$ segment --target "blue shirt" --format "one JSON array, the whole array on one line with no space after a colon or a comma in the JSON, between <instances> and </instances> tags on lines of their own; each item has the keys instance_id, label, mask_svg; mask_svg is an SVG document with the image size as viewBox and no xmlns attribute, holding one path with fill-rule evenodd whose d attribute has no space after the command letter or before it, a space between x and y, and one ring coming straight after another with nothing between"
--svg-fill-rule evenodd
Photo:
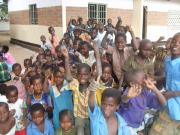
<instances>
[{"instance_id":1,"label":"blue shirt","mask_svg":"<svg viewBox=\"0 0 180 135\"><path fill-rule=\"evenodd\" d=\"M150 108L158 109L160 106L159 102L155 93L151 92L148 90L144 89L138 96L133 98L128 101L128 103L122 103L119 109L119 113L125 120L128 124L128 126L135 128L138 128L141 124L142 123L144 118L145 110L147 107ZM124 93L124 95L126 95L128 91L128 88Z\"/></svg>"},{"instance_id":2,"label":"blue shirt","mask_svg":"<svg viewBox=\"0 0 180 135\"><path fill-rule=\"evenodd\" d=\"M176 91L180 91L180 57L172 60L171 57L167 57L165 60L165 67L166 83L166 88L167 90L175 92ZM176 120L180 120L180 96L178 97L174 97L170 98L167 102L167 105L170 117L172 118L170 119Z\"/></svg>"},{"instance_id":3,"label":"blue shirt","mask_svg":"<svg viewBox=\"0 0 180 135\"><path fill-rule=\"evenodd\" d=\"M41 132L34 122L30 122L27 128L27 135L54 135L54 129L52 124L48 119L45 119L44 123L45 121L44 128L44 133Z\"/></svg>"},{"instance_id":4,"label":"blue shirt","mask_svg":"<svg viewBox=\"0 0 180 135\"><path fill-rule=\"evenodd\" d=\"M53 113L53 122L55 129L58 129L60 124L59 121L59 112L65 109L67 109L71 111L73 111L73 95L71 90L69 90L68 85L68 84L65 80L63 86L61 89L62 90L58 90L56 86L51 86L50 89L50 94L53 100L53 104L54 108Z\"/></svg>"},{"instance_id":5,"label":"blue shirt","mask_svg":"<svg viewBox=\"0 0 180 135\"><path fill-rule=\"evenodd\" d=\"M97 105L95 105L94 110L92 113L90 109L89 108L89 112L91 127L91 131L92 135L108 135L108 130L107 123L101 110ZM117 115L118 123L118 135L130 135L130 132L128 127L126 123L122 117L117 113L115 112L116 117Z\"/></svg>"}]
</instances>

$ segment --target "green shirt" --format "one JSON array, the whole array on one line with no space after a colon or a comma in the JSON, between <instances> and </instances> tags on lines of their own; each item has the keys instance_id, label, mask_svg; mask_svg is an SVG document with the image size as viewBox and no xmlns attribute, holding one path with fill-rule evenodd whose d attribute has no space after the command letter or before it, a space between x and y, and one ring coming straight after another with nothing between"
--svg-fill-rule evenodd
<instances>
[{"instance_id":1,"label":"green shirt","mask_svg":"<svg viewBox=\"0 0 180 135\"><path fill-rule=\"evenodd\" d=\"M55 132L55 135L77 135L77 131L75 127L73 127L73 129L71 131L67 132L61 131L63 130L59 129Z\"/></svg>"},{"instance_id":2,"label":"green shirt","mask_svg":"<svg viewBox=\"0 0 180 135\"><path fill-rule=\"evenodd\" d=\"M8 67L6 63L2 61L0 61L0 83L2 83L10 80L11 78L10 74L8 70Z\"/></svg>"}]
</instances>

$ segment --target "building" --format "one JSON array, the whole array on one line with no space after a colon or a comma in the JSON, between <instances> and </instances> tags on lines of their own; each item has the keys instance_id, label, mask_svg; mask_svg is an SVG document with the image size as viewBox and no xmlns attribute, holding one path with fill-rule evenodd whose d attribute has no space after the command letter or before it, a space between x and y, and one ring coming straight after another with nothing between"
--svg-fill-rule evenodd
<instances>
[{"instance_id":1,"label":"building","mask_svg":"<svg viewBox=\"0 0 180 135\"><path fill-rule=\"evenodd\" d=\"M131 25L135 32L136 36L141 37L146 37L152 40L157 40L160 36L164 36L167 38L171 36L176 32L180 31L180 0L9 0L8 4L10 20L11 38L16 40L23 41L30 43L39 44L40 42L39 38L41 34L45 34L49 38L48 29L47 31L48 26L54 26L57 34L61 37L66 30L68 22L71 18L76 18L79 16L83 17L85 23L90 17L96 18L102 22L106 22L107 18L112 18L114 25L117 21L117 17L120 15L123 21L123 25Z\"/></svg>"}]
</instances>

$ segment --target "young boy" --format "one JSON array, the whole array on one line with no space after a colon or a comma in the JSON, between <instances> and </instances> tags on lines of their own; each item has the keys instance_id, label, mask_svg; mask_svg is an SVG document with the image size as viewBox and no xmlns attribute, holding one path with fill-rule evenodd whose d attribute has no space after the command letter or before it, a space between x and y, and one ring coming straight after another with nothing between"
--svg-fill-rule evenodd
<instances>
[{"instance_id":1,"label":"young boy","mask_svg":"<svg viewBox=\"0 0 180 135\"><path fill-rule=\"evenodd\" d=\"M122 103L120 107L119 112L121 115L125 120L130 128L132 135L137 135L137 132L141 131L144 127L141 127L143 120L146 108L150 108L159 109L161 104L163 107L166 103L166 99L165 98L150 79L145 79L145 76L143 71L141 70L132 70L132 71L125 74L125 78L129 86L125 91L122 96Z\"/></svg>"},{"instance_id":2,"label":"young boy","mask_svg":"<svg viewBox=\"0 0 180 135\"><path fill-rule=\"evenodd\" d=\"M166 86L166 90L168 90L164 93L163 93L167 100L167 110L163 110L160 114L156 121L154 123L151 129L149 134L152 135L175 135L180 133L180 109L180 69L180 33L176 33L172 39L170 46L171 56L167 57L165 60L165 66Z\"/></svg>"},{"instance_id":3,"label":"young boy","mask_svg":"<svg viewBox=\"0 0 180 135\"><path fill-rule=\"evenodd\" d=\"M95 102L95 89L91 89L90 91L89 100L89 113L91 125L91 131L93 135L130 135L130 133L126 123L124 120L116 111L118 109L120 101L120 92L117 90L112 88L108 88L103 92L102 96L102 100L101 98L102 105L100 109ZM98 80L96 83L98 84Z\"/></svg>"},{"instance_id":4,"label":"young boy","mask_svg":"<svg viewBox=\"0 0 180 135\"><path fill-rule=\"evenodd\" d=\"M25 125L24 120L25 120L24 116L25 112L24 103L22 99L18 99L18 91L16 87L17 86L9 85L11 86L7 86L6 96L8 100L7 102L10 110L13 114L13 115L16 120L16 134L26 135Z\"/></svg>"},{"instance_id":5,"label":"young boy","mask_svg":"<svg viewBox=\"0 0 180 135\"><path fill-rule=\"evenodd\" d=\"M31 106L31 112L32 120L29 124L27 128L27 135L54 135L54 129L52 123L46 118L45 117L45 112L44 107L39 103L37 103Z\"/></svg>"},{"instance_id":6,"label":"young boy","mask_svg":"<svg viewBox=\"0 0 180 135\"><path fill-rule=\"evenodd\" d=\"M8 104L4 102L0 102L0 134L10 135L14 135L15 133L16 126L15 125L15 119L10 113L9 109Z\"/></svg>"},{"instance_id":7,"label":"young boy","mask_svg":"<svg viewBox=\"0 0 180 135\"><path fill-rule=\"evenodd\" d=\"M41 35L40 39L42 43L41 46L42 49L43 47L44 51L47 49L51 49L51 46L48 42L47 44L46 37L43 35Z\"/></svg>"}]
</instances>

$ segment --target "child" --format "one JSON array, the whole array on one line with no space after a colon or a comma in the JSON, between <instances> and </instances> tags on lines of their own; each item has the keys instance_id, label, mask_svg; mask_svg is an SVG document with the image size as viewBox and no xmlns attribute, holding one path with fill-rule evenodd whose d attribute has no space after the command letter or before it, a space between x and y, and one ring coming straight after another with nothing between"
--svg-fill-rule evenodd
<instances>
[{"instance_id":1,"label":"child","mask_svg":"<svg viewBox=\"0 0 180 135\"><path fill-rule=\"evenodd\" d=\"M0 84L0 102L7 102L7 99L5 95L6 93L7 85L5 84Z\"/></svg>"},{"instance_id":2,"label":"child","mask_svg":"<svg viewBox=\"0 0 180 135\"><path fill-rule=\"evenodd\" d=\"M8 68L11 72L12 69L12 66L15 62L15 60L11 53L9 51L9 47L5 45L3 46L2 47L2 53L4 54L3 58L4 57L6 62L8 66Z\"/></svg>"},{"instance_id":3,"label":"child","mask_svg":"<svg viewBox=\"0 0 180 135\"><path fill-rule=\"evenodd\" d=\"M143 121L145 111L147 107L150 108L159 109L160 107L160 105L165 106L166 102L166 100L165 98L150 79L145 79L145 76L143 71L141 70L132 70L132 71L125 74L126 76L125 78L129 86L125 91L123 95L122 96L122 103L120 107L119 112L121 115L125 120L130 128L131 132L132 135L137 135L137 131L138 132L144 129L145 128L141 125Z\"/></svg>"},{"instance_id":4,"label":"child","mask_svg":"<svg viewBox=\"0 0 180 135\"><path fill-rule=\"evenodd\" d=\"M47 49L51 49L51 46L48 42L47 44L46 38L43 34L42 36L41 34L40 39L42 43L41 46L42 49L43 47L44 51Z\"/></svg>"},{"instance_id":5,"label":"child","mask_svg":"<svg viewBox=\"0 0 180 135\"><path fill-rule=\"evenodd\" d=\"M23 123L25 119L24 118L24 114L25 112L24 107L24 103L22 99L18 99L18 91L16 87L12 85L11 85L7 87L6 96L8 100L8 105L10 110L13 114L15 119L16 119L16 134L18 135L18 134L22 135L26 135L26 132L24 123Z\"/></svg>"},{"instance_id":6,"label":"child","mask_svg":"<svg viewBox=\"0 0 180 135\"><path fill-rule=\"evenodd\" d=\"M56 131L55 135L77 135L77 131L75 127L73 125L74 118L72 112L68 110L62 110L59 114L60 127L62 127Z\"/></svg>"},{"instance_id":7,"label":"child","mask_svg":"<svg viewBox=\"0 0 180 135\"><path fill-rule=\"evenodd\" d=\"M28 69L29 68L33 67L32 66L32 59L24 59L24 68L21 73L24 74Z\"/></svg>"},{"instance_id":8,"label":"child","mask_svg":"<svg viewBox=\"0 0 180 135\"><path fill-rule=\"evenodd\" d=\"M24 76L21 75L21 73L22 69L20 64L19 63L15 63L12 67L13 75L12 76L12 80L13 80L12 84L16 86L18 90L18 98L23 99L25 99L26 93L24 85L22 82L22 81L24 77ZM23 75L26 75L28 71Z\"/></svg>"},{"instance_id":9,"label":"child","mask_svg":"<svg viewBox=\"0 0 180 135\"><path fill-rule=\"evenodd\" d=\"M45 117L45 110L43 106L41 105L43 104L37 103L33 105L32 105L30 110L31 110L32 121L29 124L27 128L27 135L54 135L54 129L52 123L46 118Z\"/></svg>"},{"instance_id":10,"label":"child","mask_svg":"<svg viewBox=\"0 0 180 135\"><path fill-rule=\"evenodd\" d=\"M30 106L36 103L38 103L42 104L46 111L49 110L53 109L52 108L51 99L49 95L48 94L43 92L43 88L42 81L41 77L37 75L36 75L30 78L32 79L30 81L32 86L33 84L33 95L28 95L27 100L27 105Z\"/></svg>"},{"instance_id":11,"label":"child","mask_svg":"<svg viewBox=\"0 0 180 135\"><path fill-rule=\"evenodd\" d=\"M168 56L165 60L165 66L166 86L166 90L168 90L164 93L162 94L166 97L167 101L167 110L162 110L162 111L157 119L154 123L151 129L149 134L152 135L172 135L179 134L180 132L179 128L180 122L179 123L180 117L180 90L180 84L179 86L180 78L180 54L180 33L178 33L173 36L170 46L171 56Z\"/></svg>"},{"instance_id":12,"label":"child","mask_svg":"<svg viewBox=\"0 0 180 135\"><path fill-rule=\"evenodd\" d=\"M130 133L126 123L124 120L116 111L118 108L120 101L120 93L118 90L111 88L107 88L107 89L103 91L101 102L102 102L101 109L98 107L95 101L95 92L96 90L92 88L91 90L90 88L89 103L89 111L91 126L91 131L93 135L130 135ZM98 79L96 83L96 81L94 81L97 86L98 84Z\"/></svg>"},{"instance_id":13,"label":"child","mask_svg":"<svg viewBox=\"0 0 180 135\"><path fill-rule=\"evenodd\" d=\"M55 130L59 128L59 112L65 109L72 110L73 110L73 108L72 93L68 87L68 83L67 82L64 78L65 78L64 73L62 73L60 69L57 66L54 70L54 75L53 73L54 79L54 85L50 86L52 85L49 86L49 91L53 101L53 108L54 106L53 115L53 122Z\"/></svg>"},{"instance_id":14,"label":"child","mask_svg":"<svg viewBox=\"0 0 180 135\"><path fill-rule=\"evenodd\" d=\"M9 109L8 104L4 102L0 102L0 134L10 135L14 135L15 133L16 126L15 122L15 118L11 115Z\"/></svg>"},{"instance_id":15,"label":"child","mask_svg":"<svg viewBox=\"0 0 180 135\"><path fill-rule=\"evenodd\" d=\"M115 85L114 81L111 75L112 74L112 70L111 65L107 63L103 63L102 66L102 75L100 81L100 85L98 89L96 91L96 96L97 104L100 105L101 105L101 98L103 91L107 88L113 88Z\"/></svg>"}]
</instances>

